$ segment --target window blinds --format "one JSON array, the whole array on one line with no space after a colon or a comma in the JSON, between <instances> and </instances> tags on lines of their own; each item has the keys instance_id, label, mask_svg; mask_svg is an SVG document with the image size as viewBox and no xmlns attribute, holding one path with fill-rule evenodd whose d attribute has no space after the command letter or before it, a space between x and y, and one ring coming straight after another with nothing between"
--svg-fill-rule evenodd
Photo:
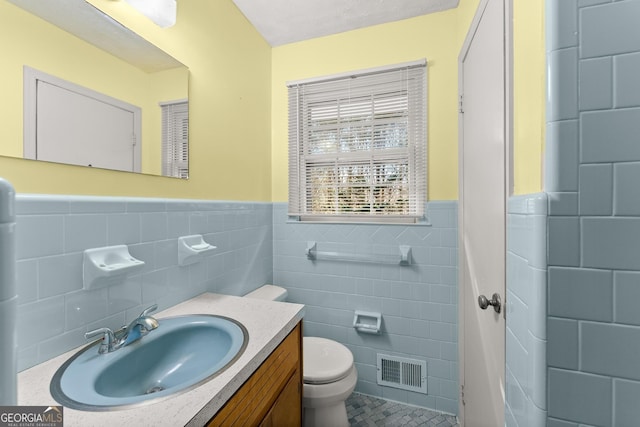
<instances>
[{"instance_id":1,"label":"window blinds","mask_svg":"<svg viewBox=\"0 0 640 427\"><path fill-rule=\"evenodd\" d=\"M184 102L166 103L161 105L162 111L162 175L167 176L183 178L188 178L189 171L188 120L188 102Z\"/></svg>"},{"instance_id":2,"label":"window blinds","mask_svg":"<svg viewBox=\"0 0 640 427\"><path fill-rule=\"evenodd\" d=\"M423 216L426 197L427 174L426 119L426 61L320 80L289 84L289 215L312 219L352 218L365 219L415 219Z\"/></svg>"}]
</instances>

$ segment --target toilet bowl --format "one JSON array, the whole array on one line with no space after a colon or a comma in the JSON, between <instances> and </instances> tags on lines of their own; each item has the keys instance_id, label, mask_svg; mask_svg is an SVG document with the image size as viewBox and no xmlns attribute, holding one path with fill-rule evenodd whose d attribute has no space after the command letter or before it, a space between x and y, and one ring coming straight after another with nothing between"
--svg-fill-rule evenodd
<instances>
[{"instance_id":1,"label":"toilet bowl","mask_svg":"<svg viewBox=\"0 0 640 427\"><path fill-rule=\"evenodd\" d=\"M327 426L344 427L349 426L345 402L355 388L357 380L357 371L354 364L352 352L343 345L335 341L318 337L303 337L303 392L304 426L309 427L323 427ZM285 301L287 296L286 289L271 285L266 285L246 295L246 297L279 301Z\"/></svg>"}]
</instances>

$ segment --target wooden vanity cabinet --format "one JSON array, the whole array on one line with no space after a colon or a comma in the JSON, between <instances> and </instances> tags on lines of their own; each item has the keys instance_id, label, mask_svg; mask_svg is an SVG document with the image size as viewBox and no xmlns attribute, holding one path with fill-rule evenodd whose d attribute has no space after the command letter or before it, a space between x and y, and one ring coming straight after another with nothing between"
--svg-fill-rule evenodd
<instances>
[{"instance_id":1,"label":"wooden vanity cabinet","mask_svg":"<svg viewBox=\"0 0 640 427\"><path fill-rule=\"evenodd\" d=\"M241 387L209 422L207 426L243 426L278 427L301 426L302 420L302 337L301 324L300 322Z\"/></svg>"}]
</instances>

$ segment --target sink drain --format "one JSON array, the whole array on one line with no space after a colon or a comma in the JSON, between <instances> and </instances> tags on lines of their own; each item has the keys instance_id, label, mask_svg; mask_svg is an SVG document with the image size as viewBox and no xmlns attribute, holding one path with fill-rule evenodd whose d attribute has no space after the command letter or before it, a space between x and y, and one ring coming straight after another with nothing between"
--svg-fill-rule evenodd
<instances>
[{"instance_id":1,"label":"sink drain","mask_svg":"<svg viewBox=\"0 0 640 427\"><path fill-rule=\"evenodd\" d=\"M163 387L158 385L150 388L144 393L146 394L150 394L162 391L166 388Z\"/></svg>"}]
</instances>

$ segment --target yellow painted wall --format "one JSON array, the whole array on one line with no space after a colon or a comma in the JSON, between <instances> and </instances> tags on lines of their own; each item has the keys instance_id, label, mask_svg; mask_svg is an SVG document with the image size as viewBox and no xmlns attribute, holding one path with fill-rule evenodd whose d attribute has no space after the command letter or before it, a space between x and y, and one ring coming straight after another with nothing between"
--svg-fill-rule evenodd
<instances>
[{"instance_id":1,"label":"yellow painted wall","mask_svg":"<svg viewBox=\"0 0 640 427\"><path fill-rule=\"evenodd\" d=\"M514 194L529 194L543 191L543 170L545 135L546 60L544 29L544 0L514 0L514 88Z\"/></svg>"},{"instance_id":2,"label":"yellow painted wall","mask_svg":"<svg viewBox=\"0 0 640 427\"><path fill-rule=\"evenodd\" d=\"M453 200L458 198L458 115L457 111L458 77L458 56L474 16L480 0L461 0L457 9L282 46L273 49L272 64L273 69L272 96L272 135L273 201L286 201L288 188L287 167L287 81L308 78L426 58L428 62L428 194L429 200ZM542 158L544 114L543 106L545 72L542 9L543 0L514 0L514 42L516 52L514 70L514 185L516 194L532 193L542 190L540 171Z\"/></svg>"},{"instance_id":3,"label":"yellow painted wall","mask_svg":"<svg viewBox=\"0 0 640 427\"><path fill-rule=\"evenodd\" d=\"M8 179L23 193L79 194L271 201L287 201L287 81L428 58L429 196L431 200L457 200L458 179L457 160L457 60L459 51L480 0L461 0L457 9L274 48L270 48L229 0L192 0L178 3L178 22L173 28L161 29L131 9L125 1L89 0L95 5L190 67L190 121L191 177L189 181L44 163L0 156L0 176ZM515 51L514 174L516 195L542 190L541 166L544 141L544 73L543 0L514 0L514 37ZM0 146L10 147L12 155L20 155L21 130L0 134ZM0 54L7 58L16 48L0 24ZM13 118L22 107L16 103L0 104L0 114ZM8 3L0 0L0 21L4 16ZM8 87L16 98L22 84ZM0 62L0 82L15 76L7 77ZM57 57L45 58L53 63Z\"/></svg>"},{"instance_id":4,"label":"yellow painted wall","mask_svg":"<svg viewBox=\"0 0 640 427\"><path fill-rule=\"evenodd\" d=\"M480 4L480 0L460 0L457 9L458 18L457 33L458 39L458 43L461 47L464 41L470 27L472 21L474 17L479 4Z\"/></svg>"},{"instance_id":5,"label":"yellow painted wall","mask_svg":"<svg viewBox=\"0 0 640 427\"><path fill-rule=\"evenodd\" d=\"M0 157L0 176L12 182L19 193L76 194L269 201L271 197L270 171L270 113L271 49L233 4L231 0L192 0L178 3L178 22L173 28L161 29L137 14L125 3L106 0L91 0L99 7L113 10L113 14L119 21L190 67L190 121L191 177L188 181L168 178L38 162L9 157ZM0 133L0 146L13 156L21 155L22 76L14 70L6 72L5 59L20 54L14 33L9 31L30 18L25 15L18 21L5 20L11 12L11 18L19 15L14 6L0 0L0 81L10 84L2 86L2 94L11 93L12 102L0 104L4 124L9 116L21 124L10 133ZM45 51L33 60L35 69L38 63L57 64L59 68L73 71L79 53L75 44L61 36L54 41L60 49ZM28 42L38 44L47 41L38 32L27 32ZM125 91L135 91L135 84L131 85Z\"/></svg>"},{"instance_id":6,"label":"yellow painted wall","mask_svg":"<svg viewBox=\"0 0 640 427\"><path fill-rule=\"evenodd\" d=\"M428 173L429 198L433 200L457 199L458 174L457 169L457 58L458 54L457 13L454 9L438 13L291 44L273 48L272 60L272 135L273 201L286 201L288 189L287 166L287 81L302 79L379 66L393 64L426 58L428 62L428 147L429 168Z\"/></svg>"}]
</instances>

